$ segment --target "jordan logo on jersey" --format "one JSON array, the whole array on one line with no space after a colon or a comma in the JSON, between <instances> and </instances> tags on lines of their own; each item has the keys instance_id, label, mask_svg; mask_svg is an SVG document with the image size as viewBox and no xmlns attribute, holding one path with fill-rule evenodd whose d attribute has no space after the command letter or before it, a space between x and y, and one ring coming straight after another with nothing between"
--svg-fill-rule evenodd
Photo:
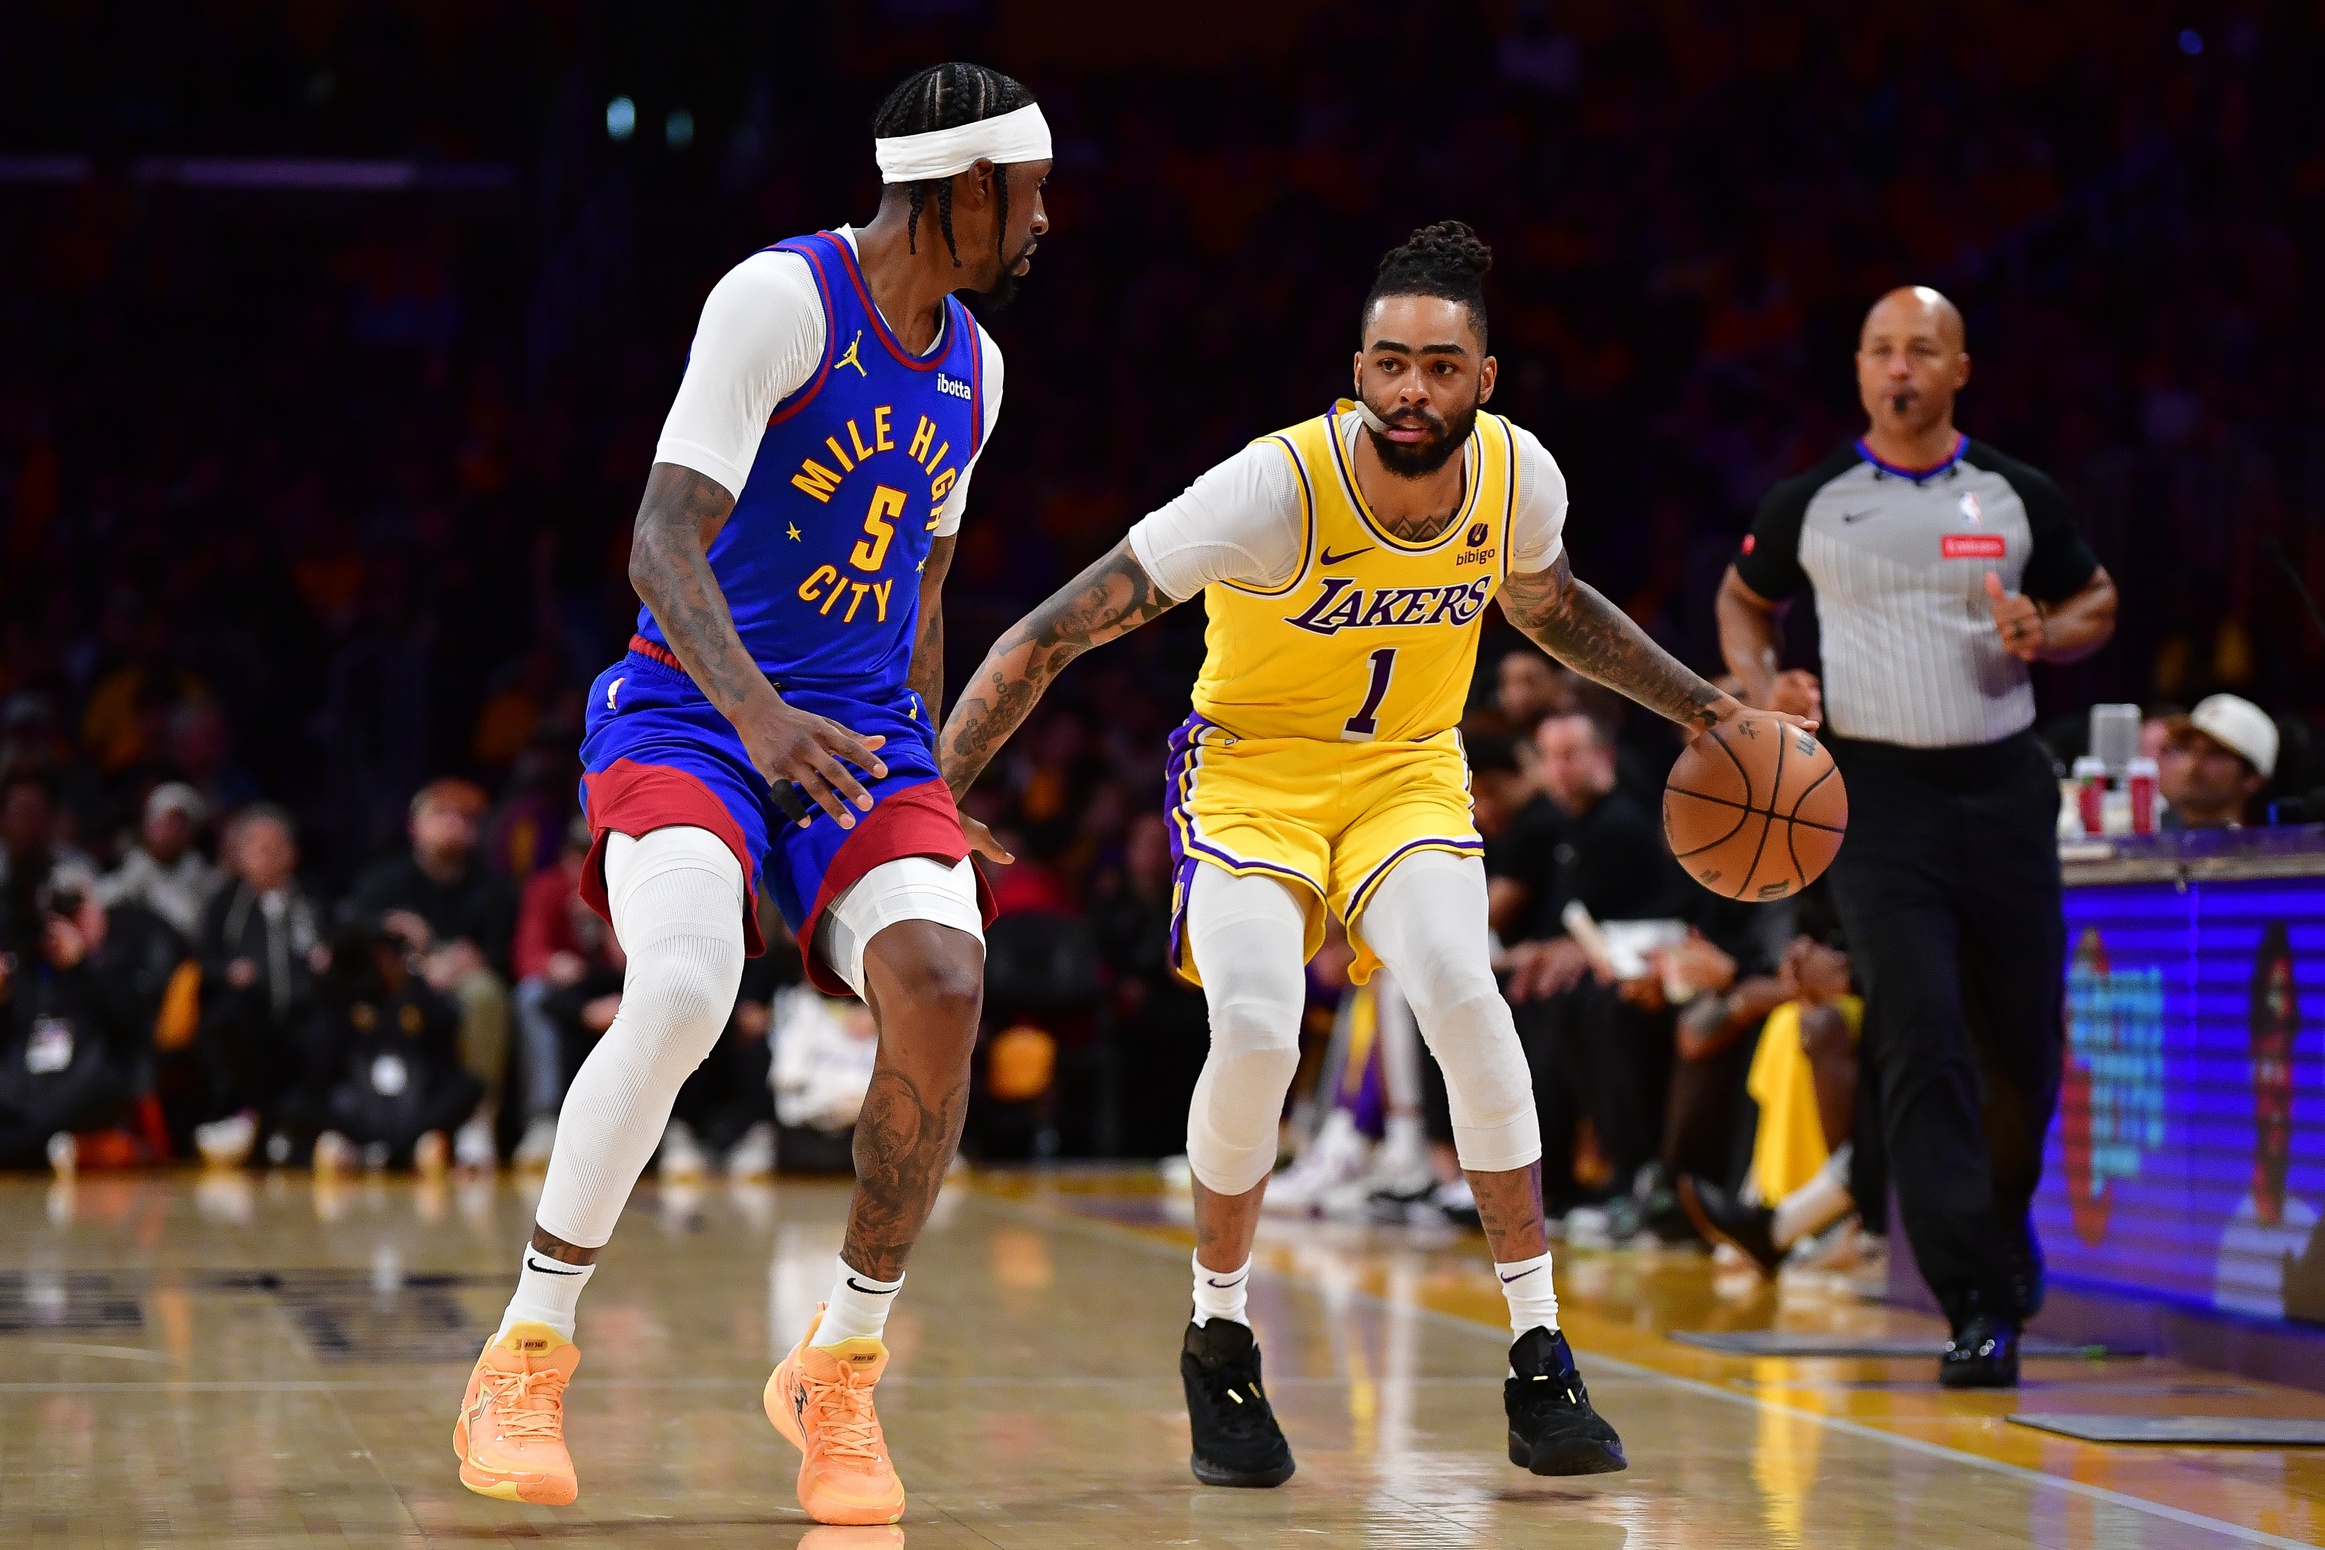
<instances>
[{"instance_id":1,"label":"jordan logo on jersey","mask_svg":"<svg viewBox=\"0 0 2325 1550\"><path fill-rule=\"evenodd\" d=\"M1385 587L1370 591L1346 577L1322 577L1320 593L1296 616L1288 616L1285 622L1311 633L1330 636L1343 629L1445 624L1457 628L1470 624L1483 608L1492 590L1493 577L1483 576L1469 582L1445 586Z\"/></svg>"},{"instance_id":2,"label":"jordan logo on jersey","mask_svg":"<svg viewBox=\"0 0 2325 1550\"><path fill-rule=\"evenodd\" d=\"M862 331L858 329L849 347L834 363L835 367L842 366L853 367L861 377L869 375L859 357L862 335Z\"/></svg>"}]
</instances>

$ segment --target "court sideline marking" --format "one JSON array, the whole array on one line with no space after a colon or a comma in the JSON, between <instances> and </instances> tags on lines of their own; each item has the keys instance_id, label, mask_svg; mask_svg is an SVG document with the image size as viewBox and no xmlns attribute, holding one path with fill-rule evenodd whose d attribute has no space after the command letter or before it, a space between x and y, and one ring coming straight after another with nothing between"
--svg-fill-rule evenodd
<instances>
[{"instance_id":1,"label":"court sideline marking","mask_svg":"<svg viewBox=\"0 0 2325 1550\"><path fill-rule=\"evenodd\" d=\"M1720 1386L1610 1356L1593 1355L1594 1365L1755 1411L1767 1409L1864 1440L1876 1441L1940 1461L1962 1464L2221 1535L2240 1542L2283 1550L2318 1550L2314 1542L2288 1538L2108 1488L2040 1471L1801 1407L1731 1391ZM980 1204L1023 1221L1070 1225L1096 1236L1128 1241L1151 1253L1177 1254L1179 1250L1132 1226L1083 1216L1054 1207L1043 1209L1011 1197L989 1192L971 1183L970 1192ZM1347 1295L1477 1335L1490 1332L1476 1321L1414 1303L1402 1303L1369 1291L1351 1289ZM1254 1274L1314 1290L1312 1281L1295 1273L1261 1270L1255 1262Z\"/></svg>"}]
</instances>

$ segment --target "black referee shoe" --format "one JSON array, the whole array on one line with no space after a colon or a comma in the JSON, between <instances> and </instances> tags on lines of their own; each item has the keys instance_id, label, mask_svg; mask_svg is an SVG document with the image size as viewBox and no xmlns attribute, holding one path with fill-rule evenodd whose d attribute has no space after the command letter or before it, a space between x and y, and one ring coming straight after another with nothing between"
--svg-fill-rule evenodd
<instances>
[{"instance_id":1,"label":"black referee shoe","mask_svg":"<svg viewBox=\"0 0 2325 1550\"><path fill-rule=\"evenodd\" d=\"M1197 1479L1208 1486L1273 1488L1289 1479L1296 1469L1292 1454L1261 1387L1261 1358L1253 1333L1246 1325L1217 1317L1200 1326L1189 1322L1180 1363L1192 1434L1191 1469Z\"/></svg>"},{"instance_id":2,"label":"black referee shoe","mask_svg":"<svg viewBox=\"0 0 2325 1550\"><path fill-rule=\"evenodd\" d=\"M1623 1471L1628 1465L1617 1432L1591 1408L1587 1391L1563 1333L1538 1326L1519 1337L1508 1352L1513 1375L1504 1381L1510 1462L1543 1477Z\"/></svg>"},{"instance_id":3,"label":"black referee shoe","mask_svg":"<svg viewBox=\"0 0 2325 1550\"><path fill-rule=\"evenodd\" d=\"M1940 1361L1939 1382L1946 1388L2016 1388L2019 1382L2020 1330L2014 1325L1977 1313L1955 1330Z\"/></svg>"}]
</instances>

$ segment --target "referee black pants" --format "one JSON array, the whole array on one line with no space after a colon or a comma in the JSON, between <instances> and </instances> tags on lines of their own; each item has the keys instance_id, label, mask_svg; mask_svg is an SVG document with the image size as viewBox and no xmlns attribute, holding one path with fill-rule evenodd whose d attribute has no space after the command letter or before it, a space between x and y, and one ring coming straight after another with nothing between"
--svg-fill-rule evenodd
<instances>
[{"instance_id":1,"label":"referee black pants","mask_svg":"<svg viewBox=\"0 0 2325 1550\"><path fill-rule=\"evenodd\" d=\"M1977 1312L2020 1322L2039 1306L2042 1275L2028 1215L2061 1082L2064 932L2055 830L2059 793L2050 760L2029 733L1987 745L1931 751L1833 738L1830 744L1848 785L1850 829L1830 876L1857 977L1868 998L1863 1053L1904 1231L1931 1291L1957 1326Z\"/></svg>"}]
</instances>

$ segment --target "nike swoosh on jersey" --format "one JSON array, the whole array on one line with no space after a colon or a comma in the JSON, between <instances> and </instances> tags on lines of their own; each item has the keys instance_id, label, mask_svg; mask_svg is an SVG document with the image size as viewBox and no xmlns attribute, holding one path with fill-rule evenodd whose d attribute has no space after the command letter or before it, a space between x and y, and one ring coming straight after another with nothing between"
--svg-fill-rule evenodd
<instances>
[{"instance_id":1,"label":"nike swoosh on jersey","mask_svg":"<svg viewBox=\"0 0 2325 1550\"><path fill-rule=\"evenodd\" d=\"M1345 562L1370 551L1377 546L1365 546L1335 556L1326 548L1320 551L1319 560L1322 565L1329 566Z\"/></svg>"},{"instance_id":2,"label":"nike swoosh on jersey","mask_svg":"<svg viewBox=\"0 0 2325 1550\"><path fill-rule=\"evenodd\" d=\"M529 1269L562 1276L577 1276L587 1273L583 1270L561 1270L549 1265L543 1264L529 1254L526 1259L526 1265Z\"/></svg>"},{"instance_id":3,"label":"nike swoosh on jersey","mask_svg":"<svg viewBox=\"0 0 2325 1550\"><path fill-rule=\"evenodd\" d=\"M1842 520L1846 523L1854 523L1876 514L1880 508L1871 508L1857 513L1843 513Z\"/></svg>"}]
</instances>

